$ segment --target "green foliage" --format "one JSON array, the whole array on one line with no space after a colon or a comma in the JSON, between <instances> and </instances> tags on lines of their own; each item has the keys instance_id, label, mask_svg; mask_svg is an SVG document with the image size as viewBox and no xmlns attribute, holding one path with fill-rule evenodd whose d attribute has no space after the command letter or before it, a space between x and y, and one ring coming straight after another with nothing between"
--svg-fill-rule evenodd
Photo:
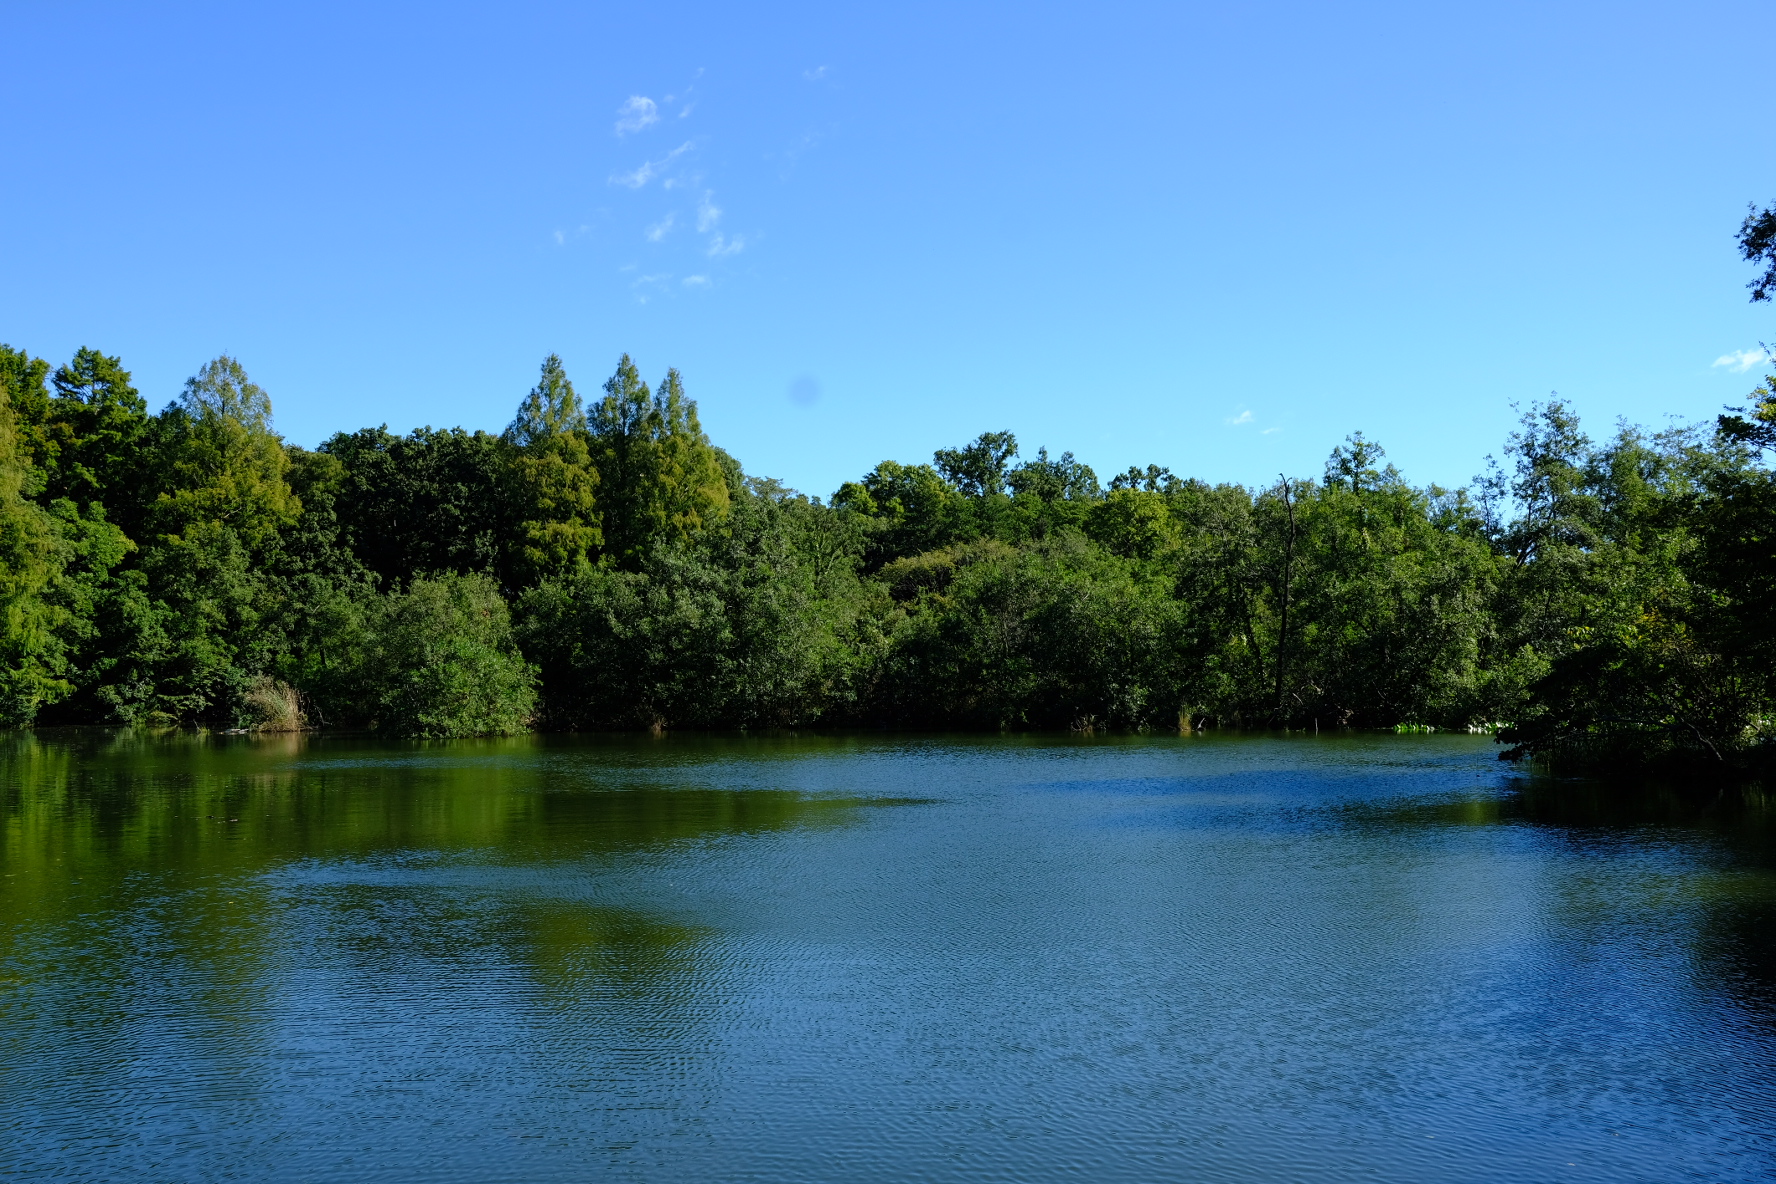
<instances>
[{"instance_id":1,"label":"green foliage","mask_svg":"<svg viewBox=\"0 0 1776 1184\"><path fill-rule=\"evenodd\" d=\"M1754 391L1744 415L1736 414L1723 415L1718 420L1719 429L1724 437L1757 450L1776 450L1776 375L1771 375Z\"/></svg>"},{"instance_id":2,"label":"green foliage","mask_svg":"<svg viewBox=\"0 0 1776 1184\"><path fill-rule=\"evenodd\" d=\"M108 632L91 664L103 671L104 682L90 691L118 719L226 720L271 655L276 633L265 626L271 592L268 562L281 548L283 533L298 520L301 508L287 481L289 457L271 427L271 401L233 358L222 356L205 365L147 432L158 493L147 506L135 569L109 588Z\"/></svg>"},{"instance_id":3,"label":"green foliage","mask_svg":"<svg viewBox=\"0 0 1776 1184\"><path fill-rule=\"evenodd\" d=\"M934 463L945 478L964 494L974 497L985 497L1003 493L1008 462L1018 453L1015 435L1007 431L982 433L975 441L961 449L940 449L934 456Z\"/></svg>"},{"instance_id":4,"label":"green foliage","mask_svg":"<svg viewBox=\"0 0 1776 1184\"><path fill-rule=\"evenodd\" d=\"M378 730L397 735L435 738L516 734L530 728L537 704L536 673L515 645L510 613L493 580L484 574L451 574L414 580L408 591L385 594L368 603L356 621L343 621L343 667L334 682L359 719Z\"/></svg>"},{"instance_id":5,"label":"green foliage","mask_svg":"<svg viewBox=\"0 0 1776 1184\"><path fill-rule=\"evenodd\" d=\"M65 497L50 497L43 470L32 463L32 456L53 466L71 435L56 430L55 403L42 388L48 364L0 345L0 727L27 724L76 692L87 671L81 649L94 638L110 571L123 560L131 545L121 531L105 520L103 507L93 502L83 510ZM15 382L27 385L26 405L35 418L29 451L12 398Z\"/></svg>"},{"instance_id":6,"label":"green foliage","mask_svg":"<svg viewBox=\"0 0 1776 1184\"><path fill-rule=\"evenodd\" d=\"M732 497L728 476L717 452L700 427L695 402L685 395L678 371L670 370L656 393L651 393L627 354L604 387L604 397L589 416L592 464L599 475L598 497L603 511L603 552L619 565L635 571L654 545L684 543L723 520Z\"/></svg>"},{"instance_id":7,"label":"green foliage","mask_svg":"<svg viewBox=\"0 0 1776 1184\"><path fill-rule=\"evenodd\" d=\"M45 433L53 460L43 495L50 500L65 498L82 506L105 504L110 519L129 530L140 526L151 477L144 452L149 424L147 408L119 359L82 347L71 362L56 369L51 379L56 392L49 404Z\"/></svg>"},{"instance_id":8,"label":"green foliage","mask_svg":"<svg viewBox=\"0 0 1776 1184\"><path fill-rule=\"evenodd\" d=\"M552 354L543 361L539 382L525 398L505 433L505 438L521 449L568 433L586 431L587 425L584 409L558 355Z\"/></svg>"},{"instance_id":9,"label":"green foliage","mask_svg":"<svg viewBox=\"0 0 1776 1184\"><path fill-rule=\"evenodd\" d=\"M515 531L509 488L508 449L499 438L480 431L419 429L404 437L393 436L384 426L334 435L320 446L320 452L336 459L343 468L333 499L340 543L388 587L411 578L414 574L496 572L504 579L509 568L510 540Z\"/></svg>"},{"instance_id":10,"label":"green foliage","mask_svg":"<svg viewBox=\"0 0 1776 1184\"><path fill-rule=\"evenodd\" d=\"M1075 460L1072 452L1064 452L1058 460L1051 460L1044 446L1035 459L1013 468L1007 473L1006 484L1012 492L1012 502L1002 516L1000 531L1007 538L1021 541L1045 539L1083 526L1086 516L1103 494L1093 469Z\"/></svg>"},{"instance_id":11,"label":"green foliage","mask_svg":"<svg viewBox=\"0 0 1776 1184\"><path fill-rule=\"evenodd\" d=\"M974 536L974 519L963 493L929 465L905 465L889 460L878 465L859 482L846 483L832 498L835 505L868 521L871 536L865 560L873 568L897 558L922 553Z\"/></svg>"},{"instance_id":12,"label":"green foliage","mask_svg":"<svg viewBox=\"0 0 1776 1184\"><path fill-rule=\"evenodd\" d=\"M45 360L31 357L28 352L0 344L0 383L7 391L13 435L10 445L14 461L23 470L26 496L34 496L40 492L43 472L53 463L54 452L48 427L50 398L46 385L51 366Z\"/></svg>"},{"instance_id":13,"label":"green foliage","mask_svg":"<svg viewBox=\"0 0 1776 1184\"><path fill-rule=\"evenodd\" d=\"M872 704L881 715L900 723L994 728L1177 725L1185 672L1182 624L1186 611L1162 582L1143 577L1138 568L1072 535L1022 551L990 540L888 564L881 574L904 605Z\"/></svg>"},{"instance_id":14,"label":"green foliage","mask_svg":"<svg viewBox=\"0 0 1776 1184\"><path fill-rule=\"evenodd\" d=\"M1768 384L1715 426L1592 439L1562 402L1532 407L1474 492L1412 487L1361 432L1334 449L1321 476L1253 488L1183 479L1160 465L1131 466L1104 486L1071 452L1021 461L1011 432L988 432L923 464L886 460L823 504L756 477L708 440L676 370L651 391L628 356L588 409L553 354L502 436L459 429L338 433L314 451L286 446L271 429L271 399L227 356L208 363L165 411L151 417L119 359L85 348L61 368L0 346L0 722L205 722L259 727L362 726L413 737L506 734L530 728L884 725L985 728L1252 726L1500 730L1516 753L1570 768L1776 768L1776 531L1776 401Z\"/></svg>"},{"instance_id":15,"label":"green foliage","mask_svg":"<svg viewBox=\"0 0 1776 1184\"><path fill-rule=\"evenodd\" d=\"M503 437L515 452L511 462L520 520L517 531L520 573L524 583L579 570L595 556L603 538L596 501L599 474L591 462L590 440L583 410L558 356L552 354L544 362L540 381L526 399Z\"/></svg>"},{"instance_id":16,"label":"green foliage","mask_svg":"<svg viewBox=\"0 0 1776 1184\"><path fill-rule=\"evenodd\" d=\"M1711 443L1688 429L1649 437L1625 428L1612 443L1573 455L1568 495L1542 514L1549 536L1537 563L1521 564L1509 575L1506 604L1532 606L1505 619L1546 657L1545 673L1532 684L1515 726L1501 733L1517 752L1573 769L1673 766L1748 768L1767 760L1770 687L1768 589L1776 567L1776 548L1769 542L1770 473L1749 467L1750 454L1726 432Z\"/></svg>"},{"instance_id":17,"label":"green foliage","mask_svg":"<svg viewBox=\"0 0 1776 1184\"><path fill-rule=\"evenodd\" d=\"M1178 543L1179 529L1164 495L1155 491L1129 488L1111 490L1106 497L1092 506L1086 517L1085 530L1090 537L1112 553L1131 559L1150 560L1175 549Z\"/></svg>"},{"instance_id":18,"label":"green foliage","mask_svg":"<svg viewBox=\"0 0 1776 1184\"><path fill-rule=\"evenodd\" d=\"M12 399L13 382L30 380L32 369L16 363L19 356L7 350L0 372L0 728L31 722L41 705L70 690L63 678L62 648L56 635L58 614L48 595L60 572L62 555L55 519L25 496L32 477L20 440Z\"/></svg>"},{"instance_id":19,"label":"green foliage","mask_svg":"<svg viewBox=\"0 0 1776 1184\"><path fill-rule=\"evenodd\" d=\"M1409 488L1391 467L1380 473L1365 461L1382 455L1380 448L1353 436L1351 449L1334 452L1325 487L1306 490L1298 506L1296 557L1288 591L1294 624L1282 654L1282 713L1289 718L1382 725L1419 719L1461 724L1497 711L1481 650L1487 644L1497 578L1494 557L1462 504L1451 505L1437 492Z\"/></svg>"},{"instance_id":20,"label":"green foliage","mask_svg":"<svg viewBox=\"0 0 1776 1184\"><path fill-rule=\"evenodd\" d=\"M190 534L215 536L224 531L233 538L221 546L239 546L244 553L260 553L275 542L279 532L294 521L300 510L285 479L289 462L280 439L271 431L271 401L264 391L250 381L238 361L224 355L208 363L188 381L178 403L162 415L162 491L149 513L149 530L176 546Z\"/></svg>"},{"instance_id":21,"label":"green foliage","mask_svg":"<svg viewBox=\"0 0 1776 1184\"><path fill-rule=\"evenodd\" d=\"M520 602L524 646L543 672L548 722L560 728L710 725L794 726L844 712L855 696L854 685L872 649L861 613L865 594L855 577L855 537L841 513L789 494L770 482L755 482L732 504L721 532L707 532L692 543L660 540L642 558L635 571L606 565L534 587Z\"/></svg>"},{"instance_id":22,"label":"green foliage","mask_svg":"<svg viewBox=\"0 0 1776 1184\"><path fill-rule=\"evenodd\" d=\"M1753 204L1737 235L1742 257L1749 262L1766 264L1763 274L1749 283L1753 301L1771 300L1776 293L1776 204L1760 211Z\"/></svg>"}]
</instances>

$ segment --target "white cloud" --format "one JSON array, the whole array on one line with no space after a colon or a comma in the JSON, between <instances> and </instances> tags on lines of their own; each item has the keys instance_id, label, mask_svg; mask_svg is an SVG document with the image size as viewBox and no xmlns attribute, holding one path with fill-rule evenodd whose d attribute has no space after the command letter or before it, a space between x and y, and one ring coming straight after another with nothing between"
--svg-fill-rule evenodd
<instances>
[{"instance_id":1,"label":"white cloud","mask_svg":"<svg viewBox=\"0 0 1776 1184\"><path fill-rule=\"evenodd\" d=\"M712 191L706 191L697 208L697 232L706 233L714 229L721 217L723 211L712 202L713 195Z\"/></svg>"},{"instance_id":2,"label":"white cloud","mask_svg":"<svg viewBox=\"0 0 1776 1184\"><path fill-rule=\"evenodd\" d=\"M675 213L668 213L662 220L646 228L644 235L649 242L660 242L672 228L675 222Z\"/></svg>"},{"instance_id":3,"label":"white cloud","mask_svg":"<svg viewBox=\"0 0 1776 1184\"><path fill-rule=\"evenodd\" d=\"M710 282L709 277L702 275L691 275L686 277L682 281L683 285L687 287L700 287L707 286Z\"/></svg>"},{"instance_id":4,"label":"white cloud","mask_svg":"<svg viewBox=\"0 0 1776 1184\"><path fill-rule=\"evenodd\" d=\"M829 68L823 65L819 67L803 71L804 79L810 81L817 81L823 78L828 74Z\"/></svg>"},{"instance_id":5,"label":"white cloud","mask_svg":"<svg viewBox=\"0 0 1776 1184\"><path fill-rule=\"evenodd\" d=\"M637 301L644 304L648 302L651 294L668 291L673 276L669 273L657 273L637 276L631 283L631 288Z\"/></svg>"},{"instance_id":6,"label":"white cloud","mask_svg":"<svg viewBox=\"0 0 1776 1184\"><path fill-rule=\"evenodd\" d=\"M1731 373L1741 373L1772 359L1765 347L1752 350L1737 350L1721 356L1712 363L1712 367L1727 367Z\"/></svg>"},{"instance_id":7,"label":"white cloud","mask_svg":"<svg viewBox=\"0 0 1776 1184\"><path fill-rule=\"evenodd\" d=\"M656 103L650 98L637 95L629 98L619 109L615 129L618 136L640 131L660 120Z\"/></svg>"},{"instance_id":8,"label":"white cloud","mask_svg":"<svg viewBox=\"0 0 1776 1184\"><path fill-rule=\"evenodd\" d=\"M1253 422L1253 416L1250 410L1244 410L1238 416L1226 418L1225 422L1229 425L1237 426Z\"/></svg>"},{"instance_id":9,"label":"white cloud","mask_svg":"<svg viewBox=\"0 0 1776 1184\"><path fill-rule=\"evenodd\" d=\"M1270 428L1264 429L1261 432L1262 435L1268 435L1280 432L1282 429L1278 427L1274 427Z\"/></svg>"},{"instance_id":10,"label":"white cloud","mask_svg":"<svg viewBox=\"0 0 1776 1184\"><path fill-rule=\"evenodd\" d=\"M679 93L665 95L662 101L665 106L669 108L677 104L681 104L677 117L681 119L688 117L696 105L695 91L695 81L703 75L705 69L699 68L690 83Z\"/></svg>"},{"instance_id":11,"label":"white cloud","mask_svg":"<svg viewBox=\"0 0 1776 1184\"><path fill-rule=\"evenodd\" d=\"M710 258L719 258L739 253L744 249L745 239L741 236L736 235L731 239L724 239L723 234L717 233L711 239L707 253Z\"/></svg>"},{"instance_id":12,"label":"white cloud","mask_svg":"<svg viewBox=\"0 0 1776 1184\"><path fill-rule=\"evenodd\" d=\"M616 174L609 178L609 182L634 189L643 187L675 159L693 148L693 143L688 141L657 161L646 162L632 172L623 174Z\"/></svg>"},{"instance_id":13,"label":"white cloud","mask_svg":"<svg viewBox=\"0 0 1776 1184\"><path fill-rule=\"evenodd\" d=\"M553 232L553 235L557 245L564 245L565 241L565 237L564 232L558 229Z\"/></svg>"}]
</instances>

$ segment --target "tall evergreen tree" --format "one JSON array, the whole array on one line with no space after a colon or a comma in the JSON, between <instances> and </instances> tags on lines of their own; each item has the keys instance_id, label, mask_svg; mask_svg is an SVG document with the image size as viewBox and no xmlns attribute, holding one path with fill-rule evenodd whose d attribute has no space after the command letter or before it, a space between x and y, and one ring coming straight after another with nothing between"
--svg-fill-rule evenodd
<instances>
[{"instance_id":1,"label":"tall evergreen tree","mask_svg":"<svg viewBox=\"0 0 1776 1184\"><path fill-rule=\"evenodd\" d=\"M25 495L32 477L20 444L12 402L13 382L32 378L35 367L14 365L0 368L0 728L30 723L43 703L59 697L69 689L63 674L62 648L56 635L58 613L47 597L60 569L59 537L54 520Z\"/></svg>"},{"instance_id":2,"label":"tall evergreen tree","mask_svg":"<svg viewBox=\"0 0 1776 1184\"><path fill-rule=\"evenodd\" d=\"M679 372L670 370L656 393L651 392L627 354L604 387L605 395L590 416L593 462L600 476L604 554L622 567L635 568L651 544L684 542L723 519L732 498L720 454L701 429L695 402L685 395Z\"/></svg>"},{"instance_id":3,"label":"tall evergreen tree","mask_svg":"<svg viewBox=\"0 0 1776 1184\"><path fill-rule=\"evenodd\" d=\"M589 563L603 540L597 502L600 473L593 467L585 413L558 355L551 355L544 361L539 382L526 397L502 439L514 450L513 471L518 496L522 504L517 577L525 585L549 575L563 575Z\"/></svg>"},{"instance_id":4,"label":"tall evergreen tree","mask_svg":"<svg viewBox=\"0 0 1776 1184\"><path fill-rule=\"evenodd\" d=\"M154 475L146 471L143 454L148 430L148 409L119 360L83 346L69 363L56 369L51 378L55 393L50 406L46 433L53 442L54 467L47 475L45 498L65 497L83 507L102 503L108 518L134 533L140 530Z\"/></svg>"}]
</instances>

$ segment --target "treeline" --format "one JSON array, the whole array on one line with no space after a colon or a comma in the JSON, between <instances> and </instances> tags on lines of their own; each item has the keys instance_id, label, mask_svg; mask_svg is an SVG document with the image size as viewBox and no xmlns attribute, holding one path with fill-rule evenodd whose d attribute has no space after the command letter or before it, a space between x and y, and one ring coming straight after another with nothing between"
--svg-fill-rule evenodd
<instances>
[{"instance_id":1,"label":"treeline","mask_svg":"<svg viewBox=\"0 0 1776 1184\"><path fill-rule=\"evenodd\" d=\"M272 430L270 400L232 357L207 363L167 408L152 415L118 359L85 348L61 367L0 347L0 724L201 724L255 728L337 725L436 737L552 729L865 725L966 728L1497 727L1522 751L1574 763L1757 765L1771 750L1776 488L1764 454L1776 445L1776 398L1761 388L1749 412L1704 427L1590 439L1563 404L1536 406L1472 491L1411 486L1360 433L1333 450L1321 476L1253 488L1187 479L1153 464L1101 479L1070 454L1022 456L1011 433L987 433L922 465L886 461L824 502L754 476L709 441L675 371L651 389L626 356L596 399L583 402L554 356L503 433L373 428L335 435L313 451L287 445Z\"/></svg>"}]
</instances>

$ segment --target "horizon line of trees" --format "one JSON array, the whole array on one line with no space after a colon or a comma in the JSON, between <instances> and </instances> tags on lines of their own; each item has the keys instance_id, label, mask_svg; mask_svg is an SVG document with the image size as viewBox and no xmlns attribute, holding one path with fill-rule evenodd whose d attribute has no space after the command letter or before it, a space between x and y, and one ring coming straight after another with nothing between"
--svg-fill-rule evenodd
<instances>
[{"instance_id":1,"label":"horizon line of trees","mask_svg":"<svg viewBox=\"0 0 1776 1184\"><path fill-rule=\"evenodd\" d=\"M272 429L270 397L227 355L207 363L163 410L152 415L119 359L85 347L61 367L0 345L0 727L77 723L367 727L404 736L455 736L549 729L854 725L964 728L1501 726L1514 754L1574 767L1767 768L1775 750L1776 380L1716 423L1592 439L1558 399L1534 406L1471 490L1412 486L1361 432L1333 449L1322 475L1254 487L1203 482L1151 464L1101 479L1070 453L1024 456L1011 432L987 432L922 464L886 460L824 502L751 475L706 436L676 370L651 389L626 355L594 401L583 401L554 355L502 434L452 429L342 431L312 450L286 445ZM1746 259L1771 263L1752 298L1776 294L1776 212L1753 210L1739 236Z\"/></svg>"}]
</instances>

